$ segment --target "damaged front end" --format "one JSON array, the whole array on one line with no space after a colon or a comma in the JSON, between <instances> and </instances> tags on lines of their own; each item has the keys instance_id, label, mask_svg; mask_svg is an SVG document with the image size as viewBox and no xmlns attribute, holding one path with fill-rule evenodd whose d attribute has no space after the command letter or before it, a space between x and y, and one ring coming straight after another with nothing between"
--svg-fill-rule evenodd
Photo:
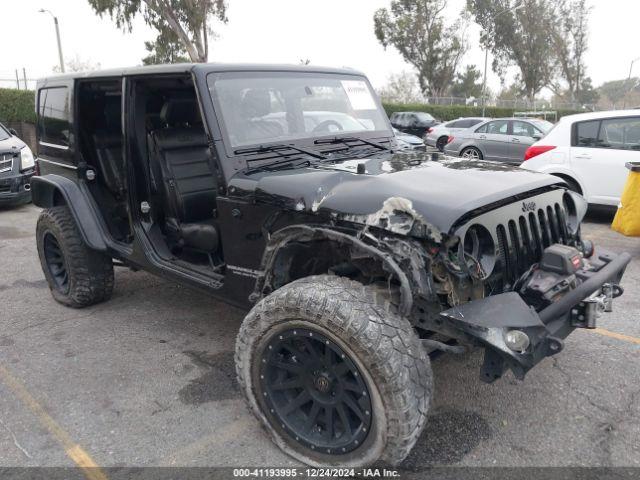
<instances>
[{"instance_id":1,"label":"damaged front end","mask_svg":"<svg viewBox=\"0 0 640 480\"><path fill-rule=\"evenodd\" d=\"M365 216L345 215L338 219L365 225L360 234L376 234L394 260L407 275L412 293L411 313L407 316L421 333L428 347L446 351L461 351L445 339L483 347L486 351L480 376L484 382L493 382L509 369L520 379L542 359L560 352L564 346L563 340L576 328L594 328L601 313L611 311L613 300L623 293L619 283L631 257L625 253L618 255L599 249L595 255L593 244L581 239L580 224L586 211L582 198L562 189L547 189L510 202L471 212L446 233L441 232L416 211L408 199L393 197L387 200L380 211ZM410 241L387 235L386 231L401 236Z\"/></svg>"},{"instance_id":2,"label":"damaged front end","mask_svg":"<svg viewBox=\"0 0 640 480\"><path fill-rule=\"evenodd\" d=\"M276 230L265 229L266 249L251 301L255 301L297 278L330 272L381 288L412 324L428 348L460 353L466 344L485 348L485 360L480 374L483 381L492 382L510 368L519 379L544 358L562 351L564 339L576 328L593 328L599 313L611 310L613 300L623 292L618 284L630 259L627 254L616 255L599 249L596 255L590 242L581 240L580 225L587 209L583 198L557 185L545 185L484 204L476 200L474 208L464 211L462 203L455 208L436 205L435 201L426 202L423 197L389 196L377 203L379 209L364 208L382 193L372 188L363 190L358 200L344 194L345 182L333 182L331 189L320 188L322 201L306 201L319 223L292 224ZM354 210L367 213L352 213L345 208L351 202L360 206Z\"/></svg>"}]
</instances>

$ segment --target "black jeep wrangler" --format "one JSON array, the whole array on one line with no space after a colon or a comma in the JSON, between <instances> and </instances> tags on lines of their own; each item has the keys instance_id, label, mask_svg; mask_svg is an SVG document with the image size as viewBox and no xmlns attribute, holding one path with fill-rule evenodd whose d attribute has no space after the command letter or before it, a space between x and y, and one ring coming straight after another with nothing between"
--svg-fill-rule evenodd
<instances>
[{"instance_id":1,"label":"black jeep wrangler","mask_svg":"<svg viewBox=\"0 0 640 480\"><path fill-rule=\"evenodd\" d=\"M433 388L429 354L437 350L460 353L473 346L485 349L480 378L491 383L509 369L518 379L540 361L563 350L563 339L576 328L594 328L599 312L611 310L612 300L623 292L618 284L631 257L611 254L581 239L580 226L587 204L558 178L491 163L431 157L424 152L398 151L391 125L365 76L352 70L281 66L182 64L51 77L38 82L37 93L40 176L32 178L33 203L44 208L37 224L37 247L45 277L56 300L71 307L84 307L110 298L114 283L113 263L144 270L199 289L249 311L238 333L235 358L238 378L251 409L283 450L306 464L357 466L379 461L397 464L409 453L425 425Z\"/></svg>"}]
</instances>

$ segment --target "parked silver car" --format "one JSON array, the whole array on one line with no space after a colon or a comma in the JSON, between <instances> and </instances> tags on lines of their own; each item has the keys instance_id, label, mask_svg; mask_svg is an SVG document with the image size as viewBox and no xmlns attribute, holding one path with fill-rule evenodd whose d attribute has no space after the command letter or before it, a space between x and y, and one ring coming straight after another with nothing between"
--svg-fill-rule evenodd
<instances>
[{"instance_id":1,"label":"parked silver car","mask_svg":"<svg viewBox=\"0 0 640 480\"><path fill-rule=\"evenodd\" d=\"M460 118L429 128L425 137L425 141L428 146L435 147L442 152L447 143L448 137L459 131L467 129L489 119L480 117L479 117L468 117L464 118Z\"/></svg>"},{"instance_id":2,"label":"parked silver car","mask_svg":"<svg viewBox=\"0 0 640 480\"><path fill-rule=\"evenodd\" d=\"M444 150L444 154L474 159L481 159L518 164L522 163L527 148L540 139L552 128L553 124L545 120L512 118L500 118L486 121L479 125L450 136Z\"/></svg>"},{"instance_id":3,"label":"parked silver car","mask_svg":"<svg viewBox=\"0 0 640 480\"><path fill-rule=\"evenodd\" d=\"M392 128L401 149L409 149L413 150L426 151L426 146L424 142L421 138L414 135L407 134L400 131L395 128Z\"/></svg>"}]
</instances>

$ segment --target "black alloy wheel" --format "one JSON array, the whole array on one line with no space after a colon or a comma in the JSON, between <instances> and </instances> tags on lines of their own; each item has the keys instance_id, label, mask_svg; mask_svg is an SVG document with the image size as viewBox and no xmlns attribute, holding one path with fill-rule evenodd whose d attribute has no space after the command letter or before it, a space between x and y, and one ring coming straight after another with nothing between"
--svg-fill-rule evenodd
<instances>
[{"instance_id":1,"label":"black alloy wheel","mask_svg":"<svg viewBox=\"0 0 640 480\"><path fill-rule=\"evenodd\" d=\"M69 275L63 253L59 243L55 236L50 232L46 232L44 236L44 243L43 241L45 261L50 274L56 289L63 294L67 294L69 290Z\"/></svg>"},{"instance_id":2,"label":"black alloy wheel","mask_svg":"<svg viewBox=\"0 0 640 480\"><path fill-rule=\"evenodd\" d=\"M294 329L277 332L267 343L261 354L260 377L258 384L259 394L266 407L265 412L288 436L309 449L331 455L342 455L354 450L365 441L371 429L372 419L372 409L369 389L361 373L348 354L329 338L316 331L304 328Z\"/></svg>"}]
</instances>

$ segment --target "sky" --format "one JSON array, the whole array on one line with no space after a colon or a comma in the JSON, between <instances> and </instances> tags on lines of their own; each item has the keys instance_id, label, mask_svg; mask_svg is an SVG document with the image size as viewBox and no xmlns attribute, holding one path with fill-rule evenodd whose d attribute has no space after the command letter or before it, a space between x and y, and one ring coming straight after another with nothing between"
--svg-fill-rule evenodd
<instances>
[{"instance_id":1,"label":"sky","mask_svg":"<svg viewBox=\"0 0 640 480\"><path fill-rule=\"evenodd\" d=\"M393 48L383 49L373 33L373 14L379 8L389 6L390 0L229 0L228 25L214 25L219 38L211 42L209 61L272 63L299 63L300 59L308 59L315 65L355 68L367 74L375 88L384 85L390 74L413 70ZM99 18L85 0L0 0L0 8L3 12L3 46L0 67L0 87L15 87L15 69L21 77L23 67L29 80L51 74L58 57L53 19L48 13L37 13L43 7L58 16L65 60L77 56L105 68L139 65L145 54L144 41L155 39L155 33L138 18L131 33L120 31L109 18ZM590 19L590 48L586 57L588 72L596 86L607 80L626 78L632 60L640 56L637 25L640 17L640 0L590 0L593 7ZM482 70L485 52L478 46L480 28L472 23L467 31L471 47L462 64L475 64ZM459 16L465 0L449 0L447 16L452 21ZM493 91L500 90L500 79L489 71L488 84ZM635 74L640 75L640 60L634 66Z\"/></svg>"}]
</instances>

